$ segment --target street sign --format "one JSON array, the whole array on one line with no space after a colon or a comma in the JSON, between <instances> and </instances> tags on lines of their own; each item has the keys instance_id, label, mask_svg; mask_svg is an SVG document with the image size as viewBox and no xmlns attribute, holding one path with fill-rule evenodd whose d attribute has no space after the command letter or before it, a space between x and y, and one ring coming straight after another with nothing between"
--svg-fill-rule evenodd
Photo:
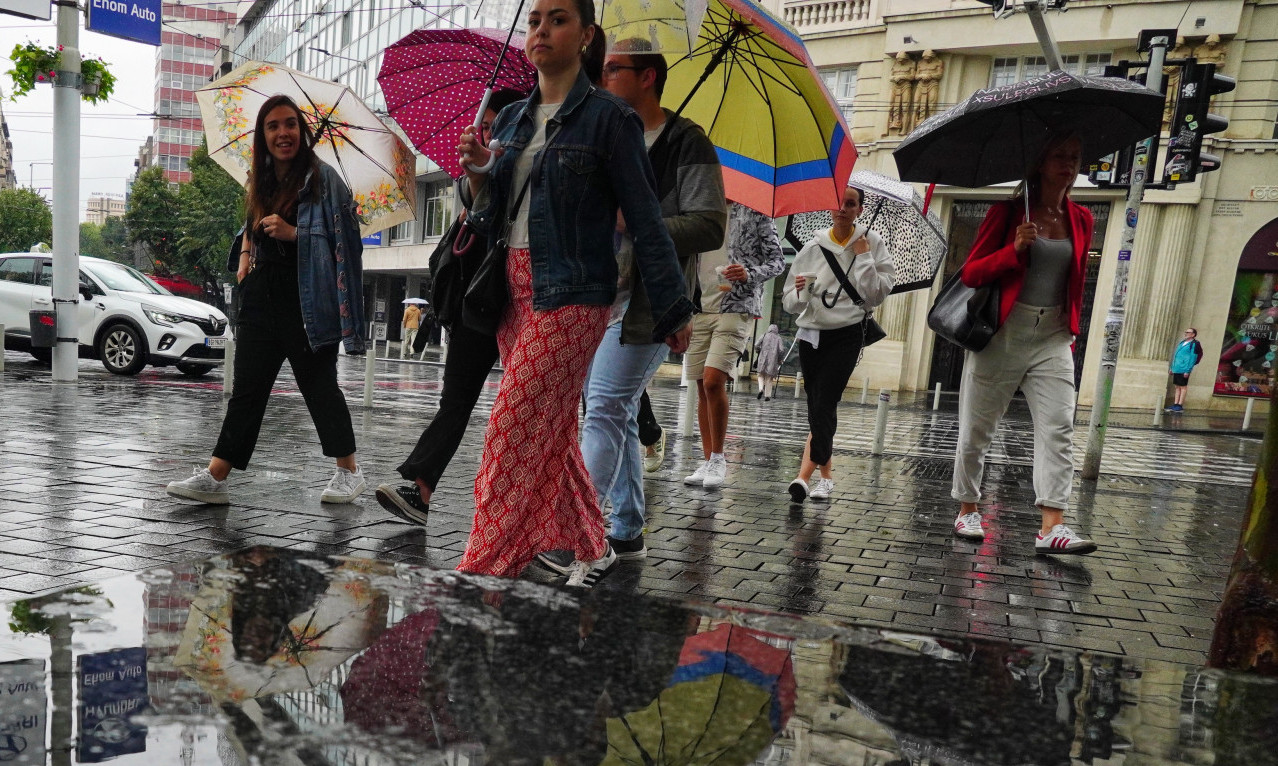
<instances>
[{"instance_id":1,"label":"street sign","mask_svg":"<svg viewBox=\"0 0 1278 766\"><path fill-rule=\"evenodd\" d=\"M51 0L0 0L0 13L8 14L31 19L43 20L47 21L51 19Z\"/></svg>"},{"instance_id":2,"label":"street sign","mask_svg":"<svg viewBox=\"0 0 1278 766\"><path fill-rule=\"evenodd\" d=\"M161 45L162 0L90 0L86 29L100 33L156 46Z\"/></svg>"}]
</instances>

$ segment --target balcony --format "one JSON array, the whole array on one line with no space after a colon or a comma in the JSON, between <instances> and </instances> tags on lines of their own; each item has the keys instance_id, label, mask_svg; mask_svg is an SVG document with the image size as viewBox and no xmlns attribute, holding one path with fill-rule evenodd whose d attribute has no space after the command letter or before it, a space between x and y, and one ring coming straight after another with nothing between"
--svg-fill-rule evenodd
<instances>
[{"instance_id":1,"label":"balcony","mask_svg":"<svg viewBox=\"0 0 1278 766\"><path fill-rule=\"evenodd\" d=\"M796 2L785 2L782 7L783 19L804 35L874 26L882 23L880 11L880 0L800 0Z\"/></svg>"}]
</instances>

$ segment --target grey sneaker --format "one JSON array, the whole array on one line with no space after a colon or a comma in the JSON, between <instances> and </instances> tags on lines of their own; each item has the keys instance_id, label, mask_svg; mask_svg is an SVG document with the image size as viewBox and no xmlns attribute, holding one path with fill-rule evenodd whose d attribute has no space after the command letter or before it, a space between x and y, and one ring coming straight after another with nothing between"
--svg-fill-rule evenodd
<instances>
[{"instance_id":1,"label":"grey sneaker","mask_svg":"<svg viewBox=\"0 0 1278 766\"><path fill-rule=\"evenodd\" d=\"M617 555L609 545L603 558L592 562L574 561L571 566L567 582L567 586L589 588L593 586L616 567L618 560Z\"/></svg>"},{"instance_id":2,"label":"grey sneaker","mask_svg":"<svg viewBox=\"0 0 1278 766\"><path fill-rule=\"evenodd\" d=\"M810 497L814 500L818 500L829 501L834 487L834 482L830 479L818 478L811 490Z\"/></svg>"},{"instance_id":3,"label":"grey sneaker","mask_svg":"<svg viewBox=\"0 0 1278 766\"><path fill-rule=\"evenodd\" d=\"M703 488L716 488L721 486L725 483L726 477L726 460L722 458L713 458L706 463L706 468L702 484Z\"/></svg>"},{"instance_id":4,"label":"grey sneaker","mask_svg":"<svg viewBox=\"0 0 1278 766\"><path fill-rule=\"evenodd\" d=\"M193 475L186 479L169 483L166 487L166 493L170 496L193 500L209 504L229 504L228 480L219 481L213 477L207 468L194 469Z\"/></svg>"},{"instance_id":5,"label":"grey sneaker","mask_svg":"<svg viewBox=\"0 0 1278 766\"><path fill-rule=\"evenodd\" d=\"M666 444L666 432L663 430L659 439L656 443L645 448L643 460L643 468L645 472L650 473L658 471L661 467L664 460Z\"/></svg>"},{"instance_id":6,"label":"grey sneaker","mask_svg":"<svg viewBox=\"0 0 1278 766\"><path fill-rule=\"evenodd\" d=\"M334 503L350 503L366 489L367 485L361 466L357 466L355 473L339 467L321 495L321 502Z\"/></svg>"}]
</instances>

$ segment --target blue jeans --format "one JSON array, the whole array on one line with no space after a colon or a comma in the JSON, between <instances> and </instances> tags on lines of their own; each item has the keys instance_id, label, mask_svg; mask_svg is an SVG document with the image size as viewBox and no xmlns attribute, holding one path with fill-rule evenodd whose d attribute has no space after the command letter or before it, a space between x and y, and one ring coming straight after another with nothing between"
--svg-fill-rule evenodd
<instances>
[{"instance_id":1,"label":"blue jeans","mask_svg":"<svg viewBox=\"0 0 1278 766\"><path fill-rule=\"evenodd\" d=\"M637 538L643 531L645 503L642 480L642 460L637 418L641 396L668 353L665 343L621 345L621 323L616 323L607 330L592 362L585 387L586 414L582 432L582 455L602 507L605 497L612 503L610 536L621 541Z\"/></svg>"}]
</instances>

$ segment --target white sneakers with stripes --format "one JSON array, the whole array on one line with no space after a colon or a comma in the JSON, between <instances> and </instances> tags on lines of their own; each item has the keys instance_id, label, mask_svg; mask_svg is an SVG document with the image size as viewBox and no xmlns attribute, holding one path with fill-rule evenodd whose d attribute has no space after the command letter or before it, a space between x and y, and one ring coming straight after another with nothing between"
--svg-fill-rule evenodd
<instances>
[{"instance_id":1,"label":"white sneakers with stripes","mask_svg":"<svg viewBox=\"0 0 1278 766\"><path fill-rule=\"evenodd\" d=\"M1045 535L1038 533L1035 540L1035 550L1037 554L1088 554L1096 550L1097 546L1095 542L1081 537L1064 524L1057 524Z\"/></svg>"}]
</instances>

